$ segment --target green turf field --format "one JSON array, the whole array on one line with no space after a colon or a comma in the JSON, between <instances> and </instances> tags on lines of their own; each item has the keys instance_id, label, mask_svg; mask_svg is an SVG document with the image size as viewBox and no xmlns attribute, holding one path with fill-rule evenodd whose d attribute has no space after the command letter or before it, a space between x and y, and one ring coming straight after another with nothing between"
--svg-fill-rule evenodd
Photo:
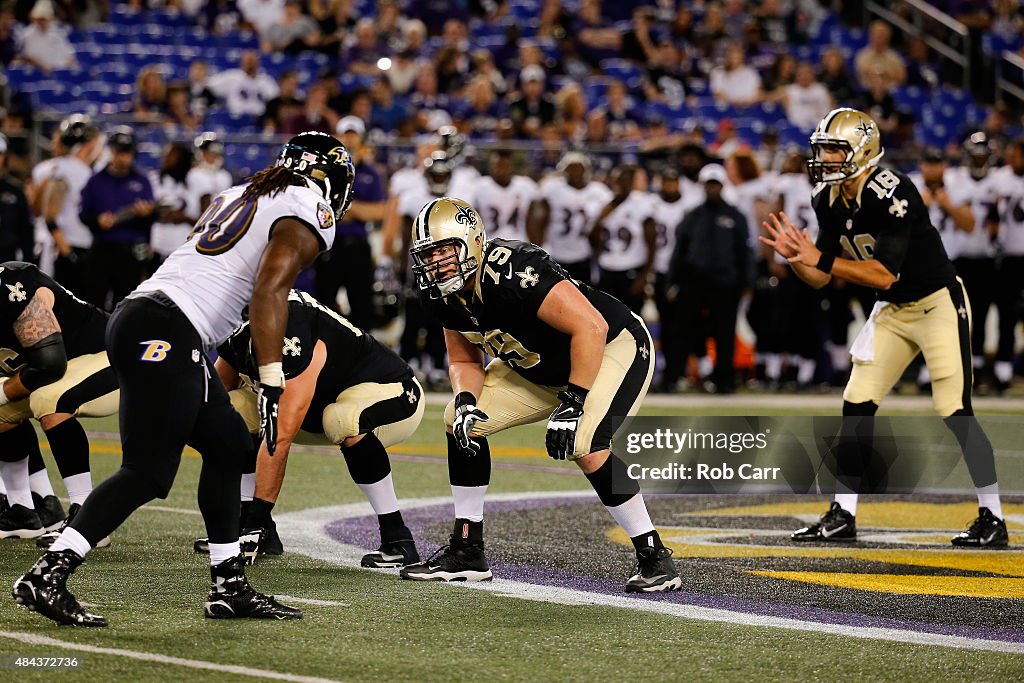
<instances>
[{"instance_id":1,"label":"green turf field","mask_svg":"<svg viewBox=\"0 0 1024 683\"><path fill-rule=\"evenodd\" d=\"M248 574L258 589L322 604L294 603L306 612L302 621L269 623L204 620L201 607L208 585L207 558L191 553L192 539L205 534L194 502L200 461L194 453L185 455L171 496L140 510L114 535L111 548L94 551L70 583L77 597L110 620L109 628L88 630L59 626L17 607L6 595L0 598L0 655L77 656L85 662L78 672L2 670L0 680L229 681L256 677L281 680L396 681L621 681L639 679L681 680L1024 681L1024 646L1014 653L851 637L832 632L725 623L598 604L568 604L496 594L489 591L400 581L395 573L367 571L290 552L252 567ZM534 425L496 436L492 441L495 464L490 493L587 490L588 484L572 465L554 463L542 454L543 427ZM277 514L364 501L339 456L322 449L299 448L293 453ZM395 451L394 476L400 499L449 496L439 407L432 405L415 437ZM32 541L0 541L0 574L6 587L39 556ZM119 466L117 441L94 439L93 475L97 482ZM700 408L647 408L646 414L755 414L749 406L717 403ZM84 421L91 432L115 432L113 421ZM839 399L826 396L817 412L836 411ZM589 539L568 533L564 538L586 545ZM432 550L431 543L419 540L421 552ZM71 643L100 649L74 651Z\"/></svg>"}]
</instances>

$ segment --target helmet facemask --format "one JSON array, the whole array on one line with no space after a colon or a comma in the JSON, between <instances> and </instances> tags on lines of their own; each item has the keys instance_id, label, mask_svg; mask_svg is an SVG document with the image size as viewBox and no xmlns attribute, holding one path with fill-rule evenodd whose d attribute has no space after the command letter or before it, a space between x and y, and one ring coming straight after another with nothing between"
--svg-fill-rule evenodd
<instances>
[{"instance_id":1,"label":"helmet facemask","mask_svg":"<svg viewBox=\"0 0 1024 683\"><path fill-rule=\"evenodd\" d=\"M865 113L847 108L841 108L828 113L810 137L811 159L808 163L808 171L812 182L834 185L856 178L877 165L884 153L880 143L877 125ZM826 153L842 151L843 159L826 160Z\"/></svg>"},{"instance_id":2,"label":"helmet facemask","mask_svg":"<svg viewBox=\"0 0 1024 683\"><path fill-rule=\"evenodd\" d=\"M415 244L410 251L413 262L412 269L420 290L427 292L431 299L443 298L462 290L476 272L479 265L476 258L469 255L469 248L463 240L456 238L450 238L434 241L428 238L419 244Z\"/></svg>"}]
</instances>

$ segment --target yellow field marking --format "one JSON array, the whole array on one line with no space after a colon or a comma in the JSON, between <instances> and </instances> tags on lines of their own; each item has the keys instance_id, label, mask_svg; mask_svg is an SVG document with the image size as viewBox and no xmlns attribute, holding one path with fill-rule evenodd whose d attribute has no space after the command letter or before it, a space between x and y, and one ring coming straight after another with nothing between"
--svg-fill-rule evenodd
<instances>
[{"instance_id":1,"label":"yellow field marking","mask_svg":"<svg viewBox=\"0 0 1024 683\"><path fill-rule=\"evenodd\" d=\"M934 595L979 598L1024 598L1024 579L1004 578L909 575L808 572L751 571L749 573L768 577L841 588L910 595Z\"/></svg>"}]
</instances>

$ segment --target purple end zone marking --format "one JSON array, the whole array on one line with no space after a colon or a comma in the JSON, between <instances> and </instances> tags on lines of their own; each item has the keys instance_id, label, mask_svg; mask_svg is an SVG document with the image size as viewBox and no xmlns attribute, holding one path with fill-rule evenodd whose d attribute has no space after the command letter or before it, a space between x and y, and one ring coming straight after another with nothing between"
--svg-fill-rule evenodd
<instances>
[{"instance_id":1,"label":"purple end zone marking","mask_svg":"<svg viewBox=\"0 0 1024 683\"><path fill-rule=\"evenodd\" d=\"M856 627L893 629L977 639L1024 643L1024 631L1000 629L987 629L891 619L873 616L755 600L697 593L674 592L654 595L631 595L636 600L652 600L773 617ZM490 565L496 577L539 585L558 587L609 595L625 595L622 581L595 578L554 569L503 561L491 561ZM333 540L368 549L376 548L380 542L376 516L368 516L333 521L325 526L325 531ZM415 537L422 539L427 526L452 517L454 511L450 503L403 511L403 518ZM597 504L590 501L571 498L556 498L492 502L487 503L488 514L492 513L576 504Z\"/></svg>"}]
</instances>

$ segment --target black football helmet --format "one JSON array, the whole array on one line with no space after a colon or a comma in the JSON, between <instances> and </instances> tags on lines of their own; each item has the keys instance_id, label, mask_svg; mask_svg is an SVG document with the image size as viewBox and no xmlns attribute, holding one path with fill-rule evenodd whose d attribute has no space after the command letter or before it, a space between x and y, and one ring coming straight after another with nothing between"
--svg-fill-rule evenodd
<instances>
[{"instance_id":1,"label":"black football helmet","mask_svg":"<svg viewBox=\"0 0 1024 683\"><path fill-rule=\"evenodd\" d=\"M440 151L444 152L449 161L452 166L456 166L462 161L466 148L466 137L458 131L457 127L450 125L441 126L437 131L435 141Z\"/></svg>"},{"instance_id":2,"label":"black football helmet","mask_svg":"<svg viewBox=\"0 0 1024 683\"><path fill-rule=\"evenodd\" d=\"M73 114L62 121L59 127L60 141L64 148L70 151L96 138L99 134L99 130L92 122L89 116L82 114Z\"/></svg>"},{"instance_id":3,"label":"black football helmet","mask_svg":"<svg viewBox=\"0 0 1024 683\"><path fill-rule=\"evenodd\" d=\"M447 194L453 171L453 165L449 157L443 151L436 151L424 160L423 167L429 191L435 196L441 197Z\"/></svg>"},{"instance_id":4,"label":"black football helmet","mask_svg":"<svg viewBox=\"0 0 1024 683\"><path fill-rule=\"evenodd\" d=\"M197 153L209 152L223 157L225 153L224 143L215 132L204 132L194 139L193 146Z\"/></svg>"},{"instance_id":5,"label":"black football helmet","mask_svg":"<svg viewBox=\"0 0 1024 683\"><path fill-rule=\"evenodd\" d=\"M345 214L351 203L355 172L350 153L345 146L332 136L325 133L309 131L300 134L292 138L282 147L275 165L284 167L305 179L309 187L321 193L331 206L339 222Z\"/></svg>"},{"instance_id":6,"label":"black football helmet","mask_svg":"<svg viewBox=\"0 0 1024 683\"><path fill-rule=\"evenodd\" d=\"M971 176L976 180L980 180L985 177L995 158L994 146L985 132L978 131L971 134L963 143L963 165L967 167Z\"/></svg>"}]
</instances>

